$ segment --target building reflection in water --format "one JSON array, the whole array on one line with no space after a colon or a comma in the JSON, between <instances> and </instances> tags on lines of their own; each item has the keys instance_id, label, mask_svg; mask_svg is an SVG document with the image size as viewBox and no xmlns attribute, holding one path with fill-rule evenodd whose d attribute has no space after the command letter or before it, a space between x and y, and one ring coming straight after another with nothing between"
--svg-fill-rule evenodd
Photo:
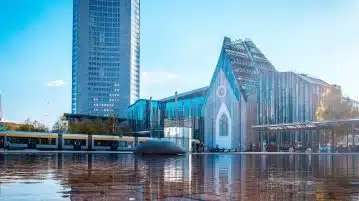
<instances>
[{"instance_id":1,"label":"building reflection in water","mask_svg":"<svg viewBox=\"0 0 359 201\"><path fill-rule=\"evenodd\" d=\"M359 196L357 189L359 185L359 156L349 155L250 155L225 154L193 155L172 157L152 156L135 156L131 154L102 154L60 153L58 154L0 154L0 200L27 200L33 198L46 200L49 196L54 197L58 200L158 200L275 200L357 200Z\"/></svg>"}]
</instances>

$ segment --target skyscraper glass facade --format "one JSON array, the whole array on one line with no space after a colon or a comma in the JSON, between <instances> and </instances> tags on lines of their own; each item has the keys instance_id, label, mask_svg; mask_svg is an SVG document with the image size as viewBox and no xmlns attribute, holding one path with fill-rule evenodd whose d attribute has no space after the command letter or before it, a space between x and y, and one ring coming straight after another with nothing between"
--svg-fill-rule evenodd
<instances>
[{"instance_id":1,"label":"skyscraper glass facade","mask_svg":"<svg viewBox=\"0 0 359 201\"><path fill-rule=\"evenodd\" d=\"M73 43L72 98L72 113L105 116L113 115L119 117L127 117L127 107L139 98L139 26L139 0L74 0L73 9Z\"/></svg>"}]
</instances>

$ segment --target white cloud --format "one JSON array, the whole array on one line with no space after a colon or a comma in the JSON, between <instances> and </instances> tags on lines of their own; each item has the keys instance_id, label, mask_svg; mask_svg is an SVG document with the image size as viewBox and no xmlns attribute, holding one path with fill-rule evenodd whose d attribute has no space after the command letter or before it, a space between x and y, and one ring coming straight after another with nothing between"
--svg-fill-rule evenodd
<instances>
[{"instance_id":1,"label":"white cloud","mask_svg":"<svg viewBox=\"0 0 359 201\"><path fill-rule=\"evenodd\" d=\"M67 85L67 83L65 81L61 80L54 80L56 81L52 81L48 83L47 84L48 87L59 87Z\"/></svg>"},{"instance_id":2,"label":"white cloud","mask_svg":"<svg viewBox=\"0 0 359 201\"><path fill-rule=\"evenodd\" d=\"M165 84L171 81L178 79L179 75L175 73L166 71L167 70L160 69L159 70L144 72L142 72L142 75L141 82L147 85L154 84Z\"/></svg>"}]
</instances>

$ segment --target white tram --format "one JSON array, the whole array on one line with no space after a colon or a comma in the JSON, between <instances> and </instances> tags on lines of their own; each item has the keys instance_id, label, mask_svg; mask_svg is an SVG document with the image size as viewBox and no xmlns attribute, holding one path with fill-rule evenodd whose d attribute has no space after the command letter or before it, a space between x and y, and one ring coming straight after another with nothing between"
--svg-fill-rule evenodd
<instances>
[{"instance_id":1,"label":"white tram","mask_svg":"<svg viewBox=\"0 0 359 201\"><path fill-rule=\"evenodd\" d=\"M87 150L90 148L90 144L92 144L92 150L132 150L135 145L135 138L132 136L123 136L123 137L107 135L98 135L76 134L65 134L60 135L56 133L30 132L18 131L2 131L0 134L0 140L4 146L5 145L8 144L10 149L28 149L51 150L56 150L60 149L67 150ZM145 142L151 138L145 137L138 137L138 143ZM88 143L90 139L91 143Z\"/></svg>"}]
</instances>

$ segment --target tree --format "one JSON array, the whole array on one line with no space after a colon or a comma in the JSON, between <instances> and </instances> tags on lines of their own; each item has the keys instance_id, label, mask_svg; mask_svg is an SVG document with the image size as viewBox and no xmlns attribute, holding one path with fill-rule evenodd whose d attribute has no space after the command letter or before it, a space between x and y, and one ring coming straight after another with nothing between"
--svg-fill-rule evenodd
<instances>
[{"instance_id":1,"label":"tree","mask_svg":"<svg viewBox=\"0 0 359 201\"><path fill-rule=\"evenodd\" d=\"M110 132L110 128L106 122L104 123L99 122L91 120L86 119L86 120L79 121L72 123L68 126L68 130L72 133L83 134L111 134Z\"/></svg>"},{"instance_id":2,"label":"tree","mask_svg":"<svg viewBox=\"0 0 359 201\"><path fill-rule=\"evenodd\" d=\"M11 123L6 123L5 125L6 129L10 131L14 131L18 130L20 125L19 124Z\"/></svg>"},{"instance_id":3,"label":"tree","mask_svg":"<svg viewBox=\"0 0 359 201\"><path fill-rule=\"evenodd\" d=\"M13 126L12 129L20 131L38 132L47 132L49 131L48 127L44 124L36 120L32 122L29 118L27 119L26 119L24 124L21 124L17 126ZM10 130L9 127L8 129Z\"/></svg>"},{"instance_id":4,"label":"tree","mask_svg":"<svg viewBox=\"0 0 359 201\"><path fill-rule=\"evenodd\" d=\"M330 120L339 119L352 118L359 115L359 111L351 107L350 99L348 98L344 98L343 100L342 95L340 89L333 88L329 88L323 95L322 99L316 111L316 119L319 120Z\"/></svg>"},{"instance_id":5,"label":"tree","mask_svg":"<svg viewBox=\"0 0 359 201\"><path fill-rule=\"evenodd\" d=\"M123 133L127 133L131 131L131 129L129 128L122 128L117 125L118 124L117 120L115 116L112 116L105 120L91 120L87 119L73 122L68 125L68 129L71 133L84 134L97 134L116 135L122 135Z\"/></svg>"},{"instance_id":6,"label":"tree","mask_svg":"<svg viewBox=\"0 0 359 201\"><path fill-rule=\"evenodd\" d=\"M52 132L62 133L63 132L67 130L68 128L67 122L65 121L63 116L61 116L54 124L52 127Z\"/></svg>"}]
</instances>

